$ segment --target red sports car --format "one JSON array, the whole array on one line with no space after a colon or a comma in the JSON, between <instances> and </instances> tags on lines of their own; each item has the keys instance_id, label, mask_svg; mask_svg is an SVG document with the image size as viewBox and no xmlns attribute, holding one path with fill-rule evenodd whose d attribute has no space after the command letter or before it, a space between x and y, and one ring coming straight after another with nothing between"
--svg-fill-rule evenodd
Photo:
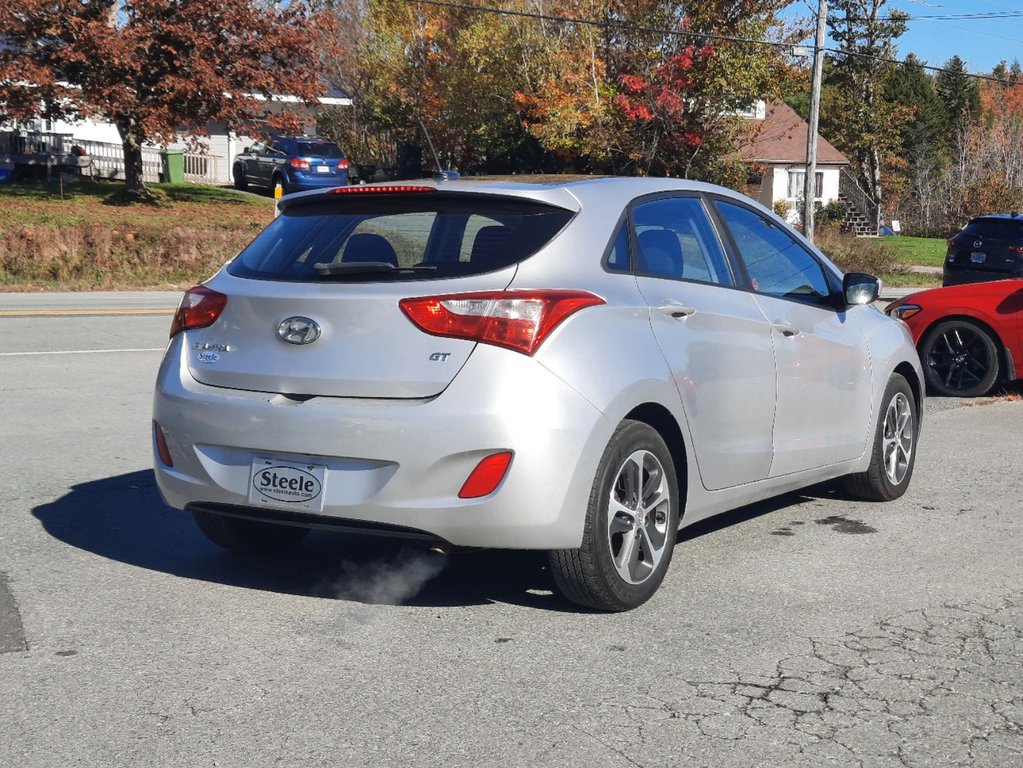
<instances>
[{"instance_id":1,"label":"red sports car","mask_svg":"<svg viewBox=\"0 0 1023 768\"><path fill-rule=\"evenodd\" d=\"M905 322L910 330L918 350L928 386L934 393L947 396L975 397L988 393L999 380L1013 380L1023 377L1018 369L1023 363L1023 279L1012 279L925 290L895 301L886 308L886 313Z\"/></svg>"}]
</instances>

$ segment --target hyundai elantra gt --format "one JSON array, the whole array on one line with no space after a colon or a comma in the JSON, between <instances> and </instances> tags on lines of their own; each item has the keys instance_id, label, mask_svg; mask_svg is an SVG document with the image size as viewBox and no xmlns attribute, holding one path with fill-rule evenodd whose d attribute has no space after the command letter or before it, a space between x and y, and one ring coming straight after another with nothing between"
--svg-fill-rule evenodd
<instances>
[{"instance_id":1,"label":"hyundai elantra gt","mask_svg":"<svg viewBox=\"0 0 1023 768\"><path fill-rule=\"evenodd\" d=\"M628 610L647 600L663 580L680 527L751 502L840 476L859 497L881 501L903 495L913 473L923 396L921 366L905 327L871 306L880 289L875 278L840 271L780 219L748 198L721 187L668 179L543 179L538 182L469 180L358 186L286 197L274 222L211 279L186 293L176 314L155 394L153 435L158 486L169 505L191 512L209 539L233 551L257 552L293 546L309 529L321 527L398 536L446 546L545 550L560 593L575 603L606 610Z\"/></svg>"}]
</instances>

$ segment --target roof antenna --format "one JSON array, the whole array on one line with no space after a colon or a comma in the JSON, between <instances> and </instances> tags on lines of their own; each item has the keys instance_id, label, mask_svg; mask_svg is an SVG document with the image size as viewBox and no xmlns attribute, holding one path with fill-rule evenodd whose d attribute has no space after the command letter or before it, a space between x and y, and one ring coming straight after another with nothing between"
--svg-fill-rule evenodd
<instances>
[{"instance_id":1,"label":"roof antenna","mask_svg":"<svg viewBox=\"0 0 1023 768\"><path fill-rule=\"evenodd\" d=\"M442 167L438 156L429 133L418 112L416 116L420 126L427 140L429 148L434 159L437 170L437 174L433 177L435 181L445 181L460 178L457 172L450 170L445 171Z\"/></svg>"}]
</instances>

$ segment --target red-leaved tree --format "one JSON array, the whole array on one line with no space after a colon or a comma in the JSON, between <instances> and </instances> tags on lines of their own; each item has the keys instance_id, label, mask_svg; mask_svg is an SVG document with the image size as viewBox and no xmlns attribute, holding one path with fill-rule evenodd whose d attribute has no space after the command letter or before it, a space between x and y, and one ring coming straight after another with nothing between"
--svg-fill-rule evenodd
<instances>
[{"instance_id":1,"label":"red-leaved tree","mask_svg":"<svg viewBox=\"0 0 1023 768\"><path fill-rule=\"evenodd\" d=\"M333 20L312 15L305 3L243 0L222 3L199 0L1 0L0 5L0 118L27 119L33 117L99 117L116 124L123 144L126 181L125 200L151 200L142 178L142 145L148 141L167 143L182 131L201 135L209 122L225 121L237 130L246 130L262 120L278 130L296 130L301 122L287 104L314 103L324 90L318 67L323 37L314 33Z\"/></svg>"}]
</instances>

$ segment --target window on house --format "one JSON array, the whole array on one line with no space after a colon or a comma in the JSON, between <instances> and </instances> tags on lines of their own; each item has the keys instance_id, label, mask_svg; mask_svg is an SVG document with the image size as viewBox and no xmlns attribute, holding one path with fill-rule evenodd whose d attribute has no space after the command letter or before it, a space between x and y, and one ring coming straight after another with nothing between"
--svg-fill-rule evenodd
<instances>
[{"instance_id":1,"label":"window on house","mask_svg":"<svg viewBox=\"0 0 1023 768\"><path fill-rule=\"evenodd\" d=\"M789 171L788 198L793 199L798 199L803 197L805 175L805 171ZM815 199L821 199L823 196L823 173L819 171L815 173L815 189L814 193Z\"/></svg>"}]
</instances>

